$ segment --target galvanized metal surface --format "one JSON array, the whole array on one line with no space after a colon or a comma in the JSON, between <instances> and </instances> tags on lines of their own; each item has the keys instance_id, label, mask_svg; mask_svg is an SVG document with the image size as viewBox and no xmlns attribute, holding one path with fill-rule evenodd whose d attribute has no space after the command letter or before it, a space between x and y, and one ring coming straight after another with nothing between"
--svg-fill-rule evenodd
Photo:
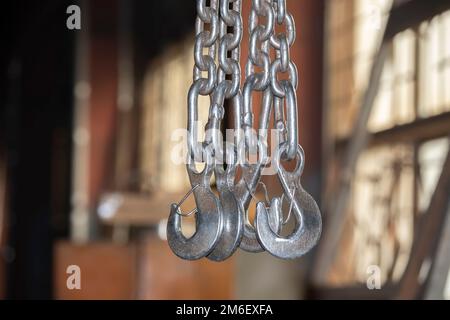
<instances>
[{"instance_id":1,"label":"galvanized metal surface","mask_svg":"<svg viewBox=\"0 0 450 320\"><path fill-rule=\"evenodd\" d=\"M252 0L252 8L249 20L249 50L245 73L245 80L241 91L240 46L243 34L242 5L241 0L211 0L207 7L206 0L197 0L197 11L194 80L188 95L188 162L187 169L191 184L197 207L187 215L196 214L196 232L190 239L182 235L181 218L186 215L180 209L181 203L172 205L167 228L167 234L169 245L176 255L185 259L193 260L205 257L214 261L222 261L230 257L238 247L249 252L269 251L272 255L285 259L297 258L309 251L318 240L321 230L321 215L316 203L300 184L304 163L303 149L298 145L297 101L296 94L298 75L296 66L290 59L290 48L296 40L294 17L287 11L286 0ZM268 133L272 108L274 113L278 144L275 154L275 167L284 191L282 199L286 198L295 217L297 228L291 236L280 237L283 227L282 200L276 197L269 203L257 203L257 229L249 222L248 209L264 169L269 164ZM198 113L197 106L199 94L210 96L209 118L205 131L205 141L199 143L197 129ZM220 130L224 115L230 111L234 112L234 128L236 132L233 144L224 143ZM252 95L255 91L263 93L262 108L257 132L254 127L254 113ZM287 173L280 164L280 160L295 160L298 155L298 167L294 173ZM213 173L216 179L219 198L214 195L209 184ZM205 169L201 172L196 171L194 162L205 162ZM225 100L230 100L233 110L225 110ZM278 80L281 73L288 73L288 80ZM235 178L238 169L242 170L241 178L236 183ZM256 162L250 162L250 155L258 157ZM275 60L271 61L271 49L275 52ZM276 33L277 23L284 31ZM227 165L224 169L223 161L225 157ZM208 77L201 78L206 71Z\"/></svg>"}]
</instances>

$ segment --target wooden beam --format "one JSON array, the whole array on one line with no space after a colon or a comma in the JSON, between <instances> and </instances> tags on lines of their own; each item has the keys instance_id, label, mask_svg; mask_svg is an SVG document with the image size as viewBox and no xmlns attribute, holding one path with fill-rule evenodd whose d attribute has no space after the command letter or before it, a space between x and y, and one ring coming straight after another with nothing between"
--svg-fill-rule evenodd
<instances>
[{"instance_id":1,"label":"wooden beam","mask_svg":"<svg viewBox=\"0 0 450 320\"><path fill-rule=\"evenodd\" d=\"M388 129L371 134L368 138L368 145L371 147L385 144L421 142L447 136L450 130L450 112L445 112L445 113L427 118L419 119L413 122L396 126ZM344 150L348 147L349 139L342 139L336 142L336 150Z\"/></svg>"},{"instance_id":2,"label":"wooden beam","mask_svg":"<svg viewBox=\"0 0 450 320\"><path fill-rule=\"evenodd\" d=\"M427 211L422 215L421 220L418 224L420 228L415 234L414 240L409 261L403 276L398 294L398 298L403 299L414 299L419 296L422 285L419 276L424 262L428 259L432 260L435 256L437 244L447 212L447 206L450 187L450 149L443 166L442 171L429 205Z\"/></svg>"},{"instance_id":3,"label":"wooden beam","mask_svg":"<svg viewBox=\"0 0 450 320\"><path fill-rule=\"evenodd\" d=\"M104 224L114 226L126 226L142 228L152 227L156 227L159 223L167 218L170 203L176 203L182 199L185 194L177 194L162 192L155 192L150 195L127 192L120 193L116 193L104 194L101 198L99 204L98 212L99 217ZM183 209L187 211L195 207L194 197L188 197L183 205Z\"/></svg>"},{"instance_id":4,"label":"wooden beam","mask_svg":"<svg viewBox=\"0 0 450 320\"><path fill-rule=\"evenodd\" d=\"M388 19L384 33L380 41L380 47L375 57L368 83L351 136L344 158L343 167L339 184L339 193L335 202L326 208L328 215L324 217L324 232L322 237L321 246L319 246L313 278L314 283L319 284L324 283L329 269L334 259L345 224L345 217L347 210L348 200L351 190L351 181L357 161L361 152L367 145L369 141L369 134L367 130L367 125L379 87L382 72L388 53L388 49L393 37L400 32L412 27L450 8L450 1L446 0L437 0L426 2L426 4L421 0L411 0L406 2L395 0Z\"/></svg>"},{"instance_id":5,"label":"wooden beam","mask_svg":"<svg viewBox=\"0 0 450 320\"><path fill-rule=\"evenodd\" d=\"M382 41L380 48L375 58L370 75L369 84L363 99L355 126L344 159L342 172L339 187L339 193L336 202L330 205L325 209L329 216L324 216L324 230L321 241L322 245L318 249L316 264L314 270L313 281L317 284L321 284L325 282L326 276L335 256L341 235L343 231L348 198L351 191L351 179L358 158L361 151L366 145L368 140L367 123L377 94L384 65L387 58L389 45L388 42Z\"/></svg>"},{"instance_id":6,"label":"wooden beam","mask_svg":"<svg viewBox=\"0 0 450 320\"><path fill-rule=\"evenodd\" d=\"M396 126L390 129L379 132L372 135L369 142L371 146L383 144L390 142L402 143L403 142L421 142L446 136L450 130L450 111L442 114L431 117L418 120L407 124Z\"/></svg>"},{"instance_id":7,"label":"wooden beam","mask_svg":"<svg viewBox=\"0 0 450 320\"><path fill-rule=\"evenodd\" d=\"M137 164L139 124L138 111L135 101L134 65L133 34L133 7L128 0L118 0L119 9L118 18L119 22L118 35L118 70L117 89L118 93L117 102L118 111L117 118L116 142L114 152L115 163L113 188L120 191L131 190L137 190L139 181L132 178L133 172L137 172Z\"/></svg>"},{"instance_id":8,"label":"wooden beam","mask_svg":"<svg viewBox=\"0 0 450 320\"><path fill-rule=\"evenodd\" d=\"M430 276L425 294L425 299L436 300L440 300L444 299L444 293L448 278L449 274L450 266L450 194L447 203L447 211L444 225L441 237L440 238L439 245L433 265L431 269Z\"/></svg>"},{"instance_id":9,"label":"wooden beam","mask_svg":"<svg viewBox=\"0 0 450 320\"><path fill-rule=\"evenodd\" d=\"M89 51L89 78L91 89L89 115L89 205L96 203L104 190L113 186L114 178L110 173L114 171L114 142L117 121L118 71L118 27L117 22L119 11L118 0L111 1L107 0L89 1L91 22Z\"/></svg>"},{"instance_id":10,"label":"wooden beam","mask_svg":"<svg viewBox=\"0 0 450 320\"><path fill-rule=\"evenodd\" d=\"M450 9L450 0L432 0L428 1L418 0L410 0L400 4L392 9L390 14L392 18L390 23L387 28L385 36L386 40L392 39L397 34L410 28L412 28L418 25L422 22L428 20L437 15L449 9Z\"/></svg>"}]
</instances>

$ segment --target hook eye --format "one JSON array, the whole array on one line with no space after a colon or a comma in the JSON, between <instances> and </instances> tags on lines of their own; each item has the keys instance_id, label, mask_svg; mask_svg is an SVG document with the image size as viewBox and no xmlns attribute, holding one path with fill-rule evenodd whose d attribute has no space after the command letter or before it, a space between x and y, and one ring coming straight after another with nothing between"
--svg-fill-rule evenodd
<instances>
[{"instance_id":1,"label":"hook eye","mask_svg":"<svg viewBox=\"0 0 450 320\"><path fill-rule=\"evenodd\" d=\"M206 157L206 159L204 163L204 167L202 171L197 170L195 161L189 154L188 157L187 170L191 185L209 186L211 178L213 173L214 167L213 157L211 148L211 144L202 148Z\"/></svg>"},{"instance_id":2,"label":"hook eye","mask_svg":"<svg viewBox=\"0 0 450 320\"><path fill-rule=\"evenodd\" d=\"M297 149L296 160L297 160L295 169L292 171L287 171L284 167L281 162L283 156L287 151L289 147L289 144L285 142L285 143L281 144L276 151L273 161L274 161L274 165L279 174L286 175L290 176L290 180L294 181L298 180L301 176L303 172L305 163L305 156L303 148L299 145L297 145Z\"/></svg>"}]
</instances>

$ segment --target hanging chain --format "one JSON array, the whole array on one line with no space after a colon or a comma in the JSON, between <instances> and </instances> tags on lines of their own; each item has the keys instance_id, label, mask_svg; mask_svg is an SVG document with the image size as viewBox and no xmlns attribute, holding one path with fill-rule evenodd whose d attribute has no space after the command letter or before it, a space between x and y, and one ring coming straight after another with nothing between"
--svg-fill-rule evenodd
<instances>
[{"instance_id":1,"label":"hanging chain","mask_svg":"<svg viewBox=\"0 0 450 320\"><path fill-rule=\"evenodd\" d=\"M279 73L289 73L289 81L295 89L297 89L298 81L298 74L296 65L290 60L290 49L294 43L296 38L295 22L292 14L286 11L286 0L272 0L277 18L277 24L284 27L285 30L277 34L273 33L270 38L270 44L275 49L276 57L271 66L271 81L270 81L272 89L274 95L280 98L284 98L286 93L278 79Z\"/></svg>"},{"instance_id":2,"label":"hanging chain","mask_svg":"<svg viewBox=\"0 0 450 320\"><path fill-rule=\"evenodd\" d=\"M286 0L272 0L274 9L276 13L276 20L278 25L284 27L283 31L277 34L273 34L270 39L271 47L276 51L276 57L271 66L271 87L274 97L274 110L275 126L279 133L279 145L288 140L288 150L284 156L290 161L295 158L298 143L297 120L297 106L296 91L298 84L298 73L296 65L290 60L290 48L294 44L296 37L295 23L292 15L287 11L286 4ZM285 101L292 104L296 107L291 107L287 106L288 115L286 121L284 114L284 105ZM288 73L288 80L278 81L279 75L284 73Z\"/></svg>"},{"instance_id":3,"label":"hanging chain","mask_svg":"<svg viewBox=\"0 0 450 320\"><path fill-rule=\"evenodd\" d=\"M207 0L198 0L197 4L196 35L194 49L194 59L195 63L194 70L194 81L189 91L188 98L188 149L189 153L188 162L195 161L203 161L204 144L198 142L198 134L197 130L198 120L198 96L201 95L205 96L209 95L211 100L217 84L217 66L216 64L217 42L220 30L217 0L210 0L209 6L206 5ZM202 77L204 72L207 72L207 77Z\"/></svg>"},{"instance_id":4,"label":"hanging chain","mask_svg":"<svg viewBox=\"0 0 450 320\"><path fill-rule=\"evenodd\" d=\"M246 76L248 79L254 76L258 79L255 85L255 90L264 91L267 87L270 81L270 67L269 44L274 31L274 12L269 0L252 0L252 8L249 19L249 31L250 35L249 46L249 52L248 61L246 67ZM259 67L263 70L259 73L255 73L255 67ZM259 22L265 18L266 22L265 26Z\"/></svg>"},{"instance_id":5,"label":"hanging chain","mask_svg":"<svg viewBox=\"0 0 450 320\"><path fill-rule=\"evenodd\" d=\"M209 119L207 127L207 142L211 144L217 165L223 158L223 150L222 145L223 141L219 140L220 135L220 124L223 119L225 112L225 99L232 100L235 106L240 108L240 102L241 96L240 89L241 79L240 56L240 44L242 39L243 31L241 12L242 5L241 0L220 0L220 34L218 58L219 63L218 74L218 82L213 94L213 98L210 110ZM231 165L235 164L234 150L228 150L227 155L232 156L231 160L227 163Z\"/></svg>"},{"instance_id":6,"label":"hanging chain","mask_svg":"<svg viewBox=\"0 0 450 320\"><path fill-rule=\"evenodd\" d=\"M240 45L243 34L243 30L241 12L242 5L241 0L220 0L220 15L221 20L220 33L221 39L220 39L218 59L219 61L219 85L224 82L226 91L225 98L228 99L232 99L239 93L241 77L240 58ZM234 31L231 33L227 32L230 28ZM232 80L225 79L230 76Z\"/></svg>"},{"instance_id":7,"label":"hanging chain","mask_svg":"<svg viewBox=\"0 0 450 320\"><path fill-rule=\"evenodd\" d=\"M273 255L285 259L300 257L311 249L317 242L321 231L321 220L320 211L314 200L301 186L300 179L304 165L304 151L298 144L298 113L296 92L298 84L298 73L296 65L291 61L290 50L296 39L295 23L292 14L287 11L286 0L253 0L249 20L249 48L245 71L245 80L241 91L240 45L243 35L242 0L197 0L196 36L195 40L193 82L188 94L188 159L187 168L192 188L180 203L172 205L167 227L168 241L171 248L177 255L185 259L195 260L207 256L218 261L229 257L238 246L247 251L256 252L266 250ZM272 108L274 113L274 126L278 133L278 146L274 153L274 164L284 192L282 197L270 200L264 184L260 181L262 173L268 162L268 132ZM223 141L220 128L226 112L225 100L230 100L234 107L235 144L232 150L227 150L233 157L225 169L218 160L223 158ZM198 143L198 100L200 95L210 97L209 119L205 129L205 140ZM259 183L264 186L266 201L257 203L255 226L241 222L248 217L248 207ZM181 232L181 216L188 216L196 213L196 232L192 238L186 239ZM258 126L254 129L254 112L252 96L255 91L263 93ZM278 235L293 213L296 220L296 229L286 239ZM180 207L186 199L193 192L197 207L188 213L182 214ZM288 173L281 164L281 160L293 160L298 158L296 170ZM219 198L211 191L210 180L213 173L216 177ZM282 204L285 196L289 202L288 218L283 221ZM194 162L205 162L205 170L197 172ZM241 179L235 182L237 163L241 164ZM258 155L256 164L249 161L250 156L255 150ZM245 136L241 140L241 130ZM239 160L234 156L237 151Z\"/></svg>"},{"instance_id":8,"label":"hanging chain","mask_svg":"<svg viewBox=\"0 0 450 320\"><path fill-rule=\"evenodd\" d=\"M262 135L259 141L260 145L264 143L264 150L267 146L267 132L270 116L272 97L269 86L270 84L270 66L271 62L269 53L270 39L273 33L275 20L274 11L269 0L252 0L252 7L249 19L249 47L248 60L246 66L246 78L243 90L243 106L242 125L245 136L245 146L255 151L257 140L253 130L254 118L254 114L252 102L252 95L253 91L264 91L263 106L261 113L259 124L259 131ZM266 162L267 149L265 150L264 157L260 155L260 161ZM262 69L257 73L256 68ZM260 23L265 19L265 24Z\"/></svg>"},{"instance_id":9,"label":"hanging chain","mask_svg":"<svg viewBox=\"0 0 450 320\"><path fill-rule=\"evenodd\" d=\"M200 91L200 95L210 95L213 91L217 82L217 68L215 60L217 47L216 45L219 35L219 22L217 2L219 0L210 0L210 5L206 7L206 0L198 0L197 5L196 34L194 53L195 64L194 73L194 82L202 81L202 85ZM202 78L202 72L208 72L208 78ZM207 55L203 54L205 49L207 49L208 53ZM209 30L205 30L205 26L209 26Z\"/></svg>"}]
</instances>

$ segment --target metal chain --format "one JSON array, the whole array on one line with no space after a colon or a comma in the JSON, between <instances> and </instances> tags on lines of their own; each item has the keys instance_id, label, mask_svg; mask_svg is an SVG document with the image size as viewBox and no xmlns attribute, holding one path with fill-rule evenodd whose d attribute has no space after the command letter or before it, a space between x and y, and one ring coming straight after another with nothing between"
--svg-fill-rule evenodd
<instances>
[{"instance_id":1,"label":"metal chain","mask_svg":"<svg viewBox=\"0 0 450 320\"><path fill-rule=\"evenodd\" d=\"M226 99L232 100L236 108L240 109L241 92L240 91L241 78L240 57L240 46L243 34L242 18L241 13L242 4L241 0L220 0L220 34L218 58L219 63L218 74L218 82L213 94L213 99L210 111L209 121L207 127L207 143L210 143L217 163L219 159L223 159L223 152L222 143L224 142L219 140L220 135L220 124L223 119L225 112L224 104ZM233 156L232 160L227 162L230 166L235 163L234 150L228 150L227 155Z\"/></svg>"},{"instance_id":2,"label":"metal chain","mask_svg":"<svg viewBox=\"0 0 450 320\"><path fill-rule=\"evenodd\" d=\"M287 151L284 156L287 160L291 160L295 159L298 142L297 103L296 91L298 84L298 73L296 65L290 60L290 48L294 44L296 37L296 32L294 19L292 15L287 11L286 0L271 0L276 16L276 20L277 24L284 27L284 31L277 34L273 33L270 39L270 45L275 50L276 58L273 62L270 68L270 73L271 77L270 82L272 92L274 96L274 112L275 126L279 133L279 145L283 144L287 139L288 147ZM288 73L290 79L279 81L278 79L281 73ZM288 104L286 108L288 112L286 121L284 113L284 103Z\"/></svg>"},{"instance_id":3,"label":"metal chain","mask_svg":"<svg viewBox=\"0 0 450 320\"><path fill-rule=\"evenodd\" d=\"M210 5L206 6L206 0L197 0L196 36L194 54L195 63L194 74L194 82L201 81L203 82L200 92L201 95L210 95L213 91L217 83L217 67L215 62L217 47L217 41L219 37L219 23L218 8L217 4L218 0L210 0ZM202 78L202 72L208 72L208 78ZM207 49L208 53L207 55L203 54L205 49ZM210 26L208 30L205 29L206 26Z\"/></svg>"},{"instance_id":4,"label":"metal chain","mask_svg":"<svg viewBox=\"0 0 450 320\"><path fill-rule=\"evenodd\" d=\"M198 115L198 101L199 95L209 95L212 103L214 92L217 85L216 47L219 34L219 20L217 0L210 0L208 7L205 0L197 0L196 39L194 49L194 58L195 62L193 83L188 94L188 146L187 171L192 188L178 204L172 204L167 224L167 238L169 246L176 255L186 260L195 260L205 257L214 250L222 234L223 228L223 214L221 202L211 189L210 182L214 169L214 161L207 140L199 144L197 135ZM181 229L182 217L190 216L195 213L196 230L194 235L188 239L183 234ZM187 213L182 213L181 206L191 194L195 196L196 208ZM195 161L204 163L205 167L200 173L195 165ZM218 109L211 105L210 112ZM207 72L207 77L202 77L203 72ZM208 54L203 54L206 49Z\"/></svg>"},{"instance_id":5,"label":"metal chain","mask_svg":"<svg viewBox=\"0 0 450 320\"><path fill-rule=\"evenodd\" d=\"M240 89L241 74L240 61L240 45L243 34L243 28L241 12L242 4L241 0L220 0L220 17L221 21L220 30L220 39L218 59L219 61L219 86L221 82L226 84L226 90L225 99L231 99L237 95ZM234 31L231 33L227 32L230 28ZM226 79L227 75L231 77L231 80Z\"/></svg>"},{"instance_id":6,"label":"metal chain","mask_svg":"<svg viewBox=\"0 0 450 320\"><path fill-rule=\"evenodd\" d=\"M296 38L296 32L294 18L287 10L286 5L286 0L272 0L273 7L277 16L277 24L284 27L285 30L277 34L273 33L270 39L271 46L275 49L276 57L271 66L271 84L272 90L275 96L282 98L286 95L278 79L279 73L289 73L289 80L293 85L294 89L297 89L298 81L298 74L296 65L290 60L290 49L294 43Z\"/></svg>"},{"instance_id":7,"label":"metal chain","mask_svg":"<svg viewBox=\"0 0 450 320\"><path fill-rule=\"evenodd\" d=\"M198 143L198 134L197 130L198 118L198 96L201 95L205 96L209 95L212 100L217 83L218 72L216 63L217 45L220 29L218 7L218 0L210 0L209 6L206 5L207 0L197 0L196 35L194 49L194 59L195 63L193 75L193 83L189 91L188 98L188 149L189 153L188 162L197 161L201 162L203 159L204 143ZM207 77L202 76L203 72L207 72Z\"/></svg>"},{"instance_id":8,"label":"metal chain","mask_svg":"<svg viewBox=\"0 0 450 320\"><path fill-rule=\"evenodd\" d=\"M256 144L257 140L255 136L253 128L254 120L254 115L252 101L252 91L264 91L263 108L260 118L259 129L263 142L267 147L267 131L270 117L270 113L272 102L272 96L270 90L270 67L271 61L269 53L270 41L274 31L275 19L274 11L269 0L252 0L252 6L249 21L249 49L248 60L246 66L246 78L243 89L243 104L242 127L245 137L245 141L244 146L253 150L258 149ZM256 67L262 70L259 72L255 71ZM265 19L265 24L260 23ZM260 159L265 162L267 159Z\"/></svg>"},{"instance_id":9,"label":"metal chain","mask_svg":"<svg viewBox=\"0 0 450 320\"><path fill-rule=\"evenodd\" d=\"M300 179L304 166L304 151L298 144L298 117L296 91L298 83L297 68L290 58L290 50L296 38L295 26L293 16L287 11L286 0L253 0L249 21L249 50L245 73L246 77L241 93L240 43L242 39L243 25L241 16L242 0L197 0L196 38L194 50L195 65L193 75L193 82L188 95L188 158L187 169L192 188L178 204L172 204L167 226L167 237L170 248L181 258L194 260L206 257L214 261L222 261L231 256L238 246L247 251L258 252L265 250L277 257L291 259L302 256L317 243L321 230L321 217L319 208L312 197L301 187ZM263 169L268 163L268 131L272 107L279 141L273 159L277 174L284 191L282 197L270 200L266 186L260 181ZM233 154L232 161L228 158L226 169L218 160L223 158L223 140L220 133L220 126L226 112L224 103L227 98L233 103L236 133L232 151L227 149L227 154ZM205 141L198 142L197 128L199 95L210 96L209 118L205 130ZM249 225L248 208L256 188L260 184L264 187L266 201L257 203L255 226ZM253 127L254 117L252 98L254 91L263 92L263 96L257 135ZM196 233L188 239L181 233L181 219L194 214L196 218ZM292 213L296 218L296 228L289 237L279 237L283 227L289 220ZM187 213L181 212L181 206L192 193L195 198L196 208ZM291 172L285 171L280 160L292 160L298 158L296 169ZM285 196L290 204L287 218L283 221L282 206ZM210 181L213 173L216 177L218 196L211 190ZM258 161L250 164L249 157L257 149ZM236 183L235 177L238 164L241 164L241 179ZM198 173L195 161L205 163L205 169ZM276 34L276 24L285 30ZM275 58L271 63L271 48L275 53ZM287 80L280 80L282 74L288 75ZM234 157L237 152L240 159ZM242 131L245 139L241 139Z\"/></svg>"},{"instance_id":10,"label":"metal chain","mask_svg":"<svg viewBox=\"0 0 450 320\"><path fill-rule=\"evenodd\" d=\"M257 239L256 229L249 223L248 208L261 178L262 172L268 161L267 132L269 125L273 100L270 85L270 57L269 53L270 39L274 31L275 15L270 0L253 0L249 20L249 45L248 60L246 66L246 78L243 86L242 95L241 127L245 137L239 145L239 159L242 177L235 185L234 190L235 194L243 206L247 223L245 223L243 238L240 244L241 249L251 252L259 252L264 251ZM255 91L263 92L262 105L257 132L254 127L254 114L252 96ZM257 155L256 163L249 160L252 153ZM278 224L273 228L278 231Z\"/></svg>"},{"instance_id":11,"label":"metal chain","mask_svg":"<svg viewBox=\"0 0 450 320\"><path fill-rule=\"evenodd\" d=\"M269 44L274 31L274 22L275 24L274 10L270 4L270 0L252 0L252 7L249 19L249 31L250 35L249 46L249 54L246 69L246 76L248 80L253 74L257 79L255 86L255 90L264 91L270 83L270 67ZM259 73L255 73L255 67L259 67L263 70ZM259 22L265 18L266 22L265 26Z\"/></svg>"}]
</instances>

